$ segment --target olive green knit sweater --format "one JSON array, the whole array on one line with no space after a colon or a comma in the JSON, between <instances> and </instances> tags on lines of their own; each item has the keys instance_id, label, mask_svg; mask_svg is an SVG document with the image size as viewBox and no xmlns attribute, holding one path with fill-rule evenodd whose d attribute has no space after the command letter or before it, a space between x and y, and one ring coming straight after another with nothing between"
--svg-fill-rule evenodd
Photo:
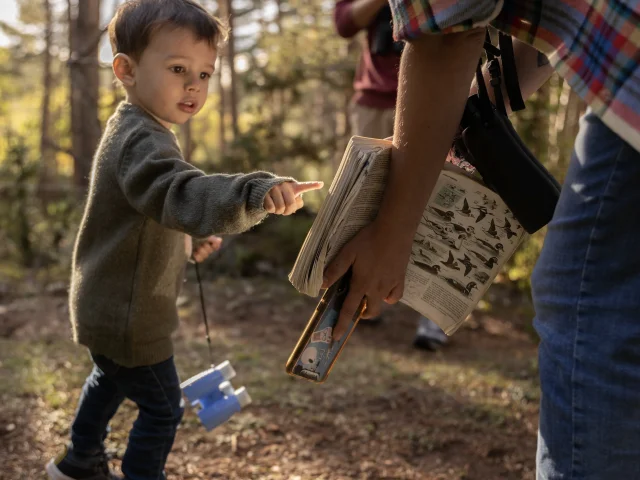
<instances>
[{"instance_id":1,"label":"olive green knit sweater","mask_svg":"<svg viewBox=\"0 0 640 480\"><path fill-rule=\"evenodd\" d=\"M263 172L229 175L225 174L207 175L184 161L174 135L139 107L123 102L109 120L94 158L87 202L77 238L73 258L70 297L70 310L74 339L95 354L101 354L126 367L155 364L173 355L171 335L178 325L176 302L182 281L186 261L184 234L201 237L218 234L243 232L262 220L267 215L262 206L265 195L272 187L289 179Z\"/></svg>"}]
</instances>

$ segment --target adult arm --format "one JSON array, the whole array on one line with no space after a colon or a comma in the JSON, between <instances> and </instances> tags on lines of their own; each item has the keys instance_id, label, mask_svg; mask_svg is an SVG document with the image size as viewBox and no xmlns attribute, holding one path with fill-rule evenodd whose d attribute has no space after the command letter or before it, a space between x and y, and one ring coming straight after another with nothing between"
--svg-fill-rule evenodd
<instances>
[{"instance_id":1,"label":"adult arm","mask_svg":"<svg viewBox=\"0 0 640 480\"><path fill-rule=\"evenodd\" d=\"M335 334L340 335L352 317L362 297L367 296L367 317L378 315L380 300L395 304L402 296L405 273L414 233L424 208L437 179L457 125L469 90L463 79L471 79L479 55L485 30L480 30L437 36L424 36L408 44L401 64L399 94L391 171L380 212L376 220L356 236L341 252L325 273L325 287L331 284L353 265L350 297L346 298ZM525 99L535 92L549 77L553 71L545 56L533 48L516 40L513 45L521 90ZM493 89L488 88L490 96L493 102ZM508 108L508 96L502 91ZM430 75L434 70L441 73L436 76ZM475 93L475 80L470 93ZM488 85L488 71L484 73Z\"/></svg>"},{"instance_id":2,"label":"adult arm","mask_svg":"<svg viewBox=\"0 0 640 480\"><path fill-rule=\"evenodd\" d=\"M475 29L470 31L445 35L424 35L406 45L400 67L398 98L391 167L385 192L377 218L345 246L325 272L325 286L332 284L352 266L352 277L349 293L343 305L335 335L341 335L355 312L362 298L367 297L367 316L377 316L382 298L389 303L395 303L402 297L405 273L414 234L426 204L440 172L461 118L469 90L469 86L483 45L484 29Z\"/></svg>"}]
</instances>

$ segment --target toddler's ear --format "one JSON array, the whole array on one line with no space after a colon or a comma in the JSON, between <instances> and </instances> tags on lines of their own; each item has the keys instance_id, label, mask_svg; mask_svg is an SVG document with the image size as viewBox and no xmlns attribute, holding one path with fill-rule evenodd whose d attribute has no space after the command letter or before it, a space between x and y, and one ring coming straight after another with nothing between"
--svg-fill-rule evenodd
<instances>
[{"instance_id":1,"label":"toddler's ear","mask_svg":"<svg viewBox=\"0 0 640 480\"><path fill-rule=\"evenodd\" d=\"M135 85L135 77L134 73L135 69L135 62L127 55L119 53L114 57L112 67L115 75L122 84L126 87L131 87Z\"/></svg>"}]
</instances>

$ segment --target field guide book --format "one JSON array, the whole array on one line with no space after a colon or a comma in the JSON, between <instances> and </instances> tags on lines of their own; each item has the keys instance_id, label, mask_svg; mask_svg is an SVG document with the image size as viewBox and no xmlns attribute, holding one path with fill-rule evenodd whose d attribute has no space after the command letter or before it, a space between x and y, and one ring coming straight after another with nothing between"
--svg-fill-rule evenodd
<instances>
[{"instance_id":1,"label":"field guide book","mask_svg":"<svg viewBox=\"0 0 640 480\"><path fill-rule=\"evenodd\" d=\"M435 322L449 335L458 329L486 292L499 271L516 250L526 233L499 196L492 190L483 184L481 179L450 156L444 166L415 233L409 262L407 266L402 302ZM302 246L289 277L290 282L299 292L315 297L320 293L324 269L334 258L342 247L361 229L375 219L382 198L391 159L391 141L354 136L349 142L335 177Z\"/></svg>"}]
</instances>

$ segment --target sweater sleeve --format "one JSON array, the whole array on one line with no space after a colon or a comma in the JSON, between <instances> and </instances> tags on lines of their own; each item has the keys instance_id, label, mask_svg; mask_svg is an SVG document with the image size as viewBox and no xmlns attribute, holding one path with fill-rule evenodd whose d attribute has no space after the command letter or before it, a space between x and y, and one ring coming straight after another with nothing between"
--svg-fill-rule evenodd
<instances>
[{"instance_id":1,"label":"sweater sleeve","mask_svg":"<svg viewBox=\"0 0 640 480\"><path fill-rule=\"evenodd\" d=\"M344 38L350 38L356 35L360 30L353 20L352 13L352 4L353 0L338 0L335 6L334 13L334 22L339 35Z\"/></svg>"},{"instance_id":2,"label":"sweater sleeve","mask_svg":"<svg viewBox=\"0 0 640 480\"><path fill-rule=\"evenodd\" d=\"M213 234L227 234L243 232L261 221L267 214L263 207L264 196L273 186L293 179L285 177L279 177L267 172L256 172L248 174L220 174L208 175L183 160L180 150L170 134L141 129L130 137L121 157L117 170L118 182L129 203L142 214L169 228L184 232L195 237L206 237Z\"/></svg>"}]
</instances>

